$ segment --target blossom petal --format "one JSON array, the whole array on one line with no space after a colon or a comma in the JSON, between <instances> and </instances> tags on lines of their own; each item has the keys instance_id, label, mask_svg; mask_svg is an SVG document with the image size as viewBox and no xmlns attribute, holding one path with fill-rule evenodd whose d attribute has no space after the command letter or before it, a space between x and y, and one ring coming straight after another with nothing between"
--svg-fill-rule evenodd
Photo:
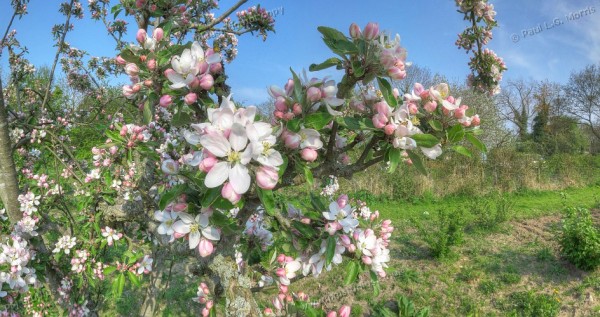
<instances>
[{"instance_id":1,"label":"blossom petal","mask_svg":"<svg viewBox=\"0 0 600 317\"><path fill-rule=\"evenodd\" d=\"M200 242L201 235L199 231L198 231L191 233L189 236L189 249L193 249L197 247Z\"/></svg>"},{"instance_id":2,"label":"blossom petal","mask_svg":"<svg viewBox=\"0 0 600 317\"><path fill-rule=\"evenodd\" d=\"M211 226L207 227L202 229L202 235L206 238L215 241L219 241L220 239L220 234L219 230Z\"/></svg>"},{"instance_id":3,"label":"blossom petal","mask_svg":"<svg viewBox=\"0 0 600 317\"><path fill-rule=\"evenodd\" d=\"M222 135L218 134L212 134L210 135L205 135L200 138L200 142L202 146L214 155L218 157L222 157L226 156L230 149L229 141Z\"/></svg>"},{"instance_id":4,"label":"blossom petal","mask_svg":"<svg viewBox=\"0 0 600 317\"><path fill-rule=\"evenodd\" d=\"M230 170L228 162L219 162L213 166L206 176L205 181L205 185L209 188L214 188L219 186L225 182L229 176Z\"/></svg>"},{"instance_id":5,"label":"blossom petal","mask_svg":"<svg viewBox=\"0 0 600 317\"><path fill-rule=\"evenodd\" d=\"M233 166L229 171L229 179L232 186L236 193L243 194L247 192L249 188L251 179L250 178L249 172L246 166L238 163Z\"/></svg>"},{"instance_id":6,"label":"blossom petal","mask_svg":"<svg viewBox=\"0 0 600 317\"><path fill-rule=\"evenodd\" d=\"M246 129L242 125L238 123L234 123L232 126L231 130L231 134L229 136L229 142L231 146L234 151L241 152L246 146L248 142L248 138L246 134Z\"/></svg>"}]
</instances>

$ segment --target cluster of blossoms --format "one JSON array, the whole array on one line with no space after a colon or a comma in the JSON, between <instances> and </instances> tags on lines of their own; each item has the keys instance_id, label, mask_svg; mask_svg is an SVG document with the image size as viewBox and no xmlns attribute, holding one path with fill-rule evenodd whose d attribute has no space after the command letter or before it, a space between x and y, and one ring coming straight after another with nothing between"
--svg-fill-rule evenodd
<instances>
[{"instance_id":1,"label":"cluster of blossoms","mask_svg":"<svg viewBox=\"0 0 600 317\"><path fill-rule=\"evenodd\" d=\"M210 90L214 84L214 74L218 74L222 71L221 58L220 54L216 53L212 49L204 50L198 42L193 42L190 49L185 48L180 56L174 56L171 60L171 64L172 68L165 70L164 75L173 83L169 86L174 89L180 89L186 87L192 89L196 89L200 88L204 90Z\"/></svg>"},{"instance_id":2,"label":"cluster of blossoms","mask_svg":"<svg viewBox=\"0 0 600 317\"><path fill-rule=\"evenodd\" d=\"M203 281L198 287L197 293L195 298L192 300L203 305L205 305L204 306L201 311L201 316L206 317L210 315L210 311L213 307L214 306L214 302L210 293L210 290L207 285Z\"/></svg>"},{"instance_id":3,"label":"cluster of blossoms","mask_svg":"<svg viewBox=\"0 0 600 317\"><path fill-rule=\"evenodd\" d=\"M169 242L173 242L177 238L187 238L190 249L198 248L199 254L203 257L209 256L214 250L214 244L220 240L220 231L216 228L210 225L209 219L213 212L212 209L202 209L198 215L194 216L186 212L188 205L184 201L170 204L163 210L155 211L154 219L161 222L157 229L158 234L169 236Z\"/></svg>"},{"instance_id":4,"label":"cluster of blossoms","mask_svg":"<svg viewBox=\"0 0 600 317\"><path fill-rule=\"evenodd\" d=\"M274 20L273 15L268 12L263 8L254 6L244 10L240 11L236 13L238 20L239 25L243 28L260 31L258 32L263 36L263 40L266 40L268 30L269 31L274 31Z\"/></svg>"},{"instance_id":5,"label":"cluster of blossoms","mask_svg":"<svg viewBox=\"0 0 600 317\"><path fill-rule=\"evenodd\" d=\"M406 68L407 64L406 59L407 54L405 49L400 46L400 38L397 34L393 40L384 33L380 33L379 26L377 23L370 22L365 26L364 31L361 31L360 27L354 23L351 24L349 32L353 40L362 39L368 42L374 43L378 49L376 54L379 64L382 69L380 72L382 75L386 75L395 80L401 80L407 77Z\"/></svg>"},{"instance_id":6,"label":"cluster of blossoms","mask_svg":"<svg viewBox=\"0 0 600 317\"><path fill-rule=\"evenodd\" d=\"M61 237L58 241L55 246L55 249L51 252L55 253L59 253L63 249L65 254L70 254L70 250L76 245L76 237L72 237L68 235L66 235Z\"/></svg>"},{"instance_id":7,"label":"cluster of blossoms","mask_svg":"<svg viewBox=\"0 0 600 317\"><path fill-rule=\"evenodd\" d=\"M86 267L85 266L86 263L90 255L89 251L85 250L75 250L75 255L71 260L71 270L76 273L80 273L84 271Z\"/></svg>"},{"instance_id":8,"label":"cluster of blossoms","mask_svg":"<svg viewBox=\"0 0 600 317\"><path fill-rule=\"evenodd\" d=\"M112 246L114 242L119 240L119 239L123 237L123 233L119 233L115 230L107 226L105 228L101 228L101 232L102 236L106 239L108 246Z\"/></svg>"},{"instance_id":9,"label":"cluster of blossoms","mask_svg":"<svg viewBox=\"0 0 600 317\"><path fill-rule=\"evenodd\" d=\"M498 25L495 19L496 13L492 4L487 3L487 0L456 0L456 4L459 8L459 12L464 14L464 19L470 22L470 26L463 31L458 37L456 44L459 49L463 49L474 54L469 63L471 70L471 74L467 82L470 86L492 95L499 93L499 84L502 77L502 73L507 69L501 58L497 57L492 51L483 48L492 38L492 29ZM479 25L482 20L484 25Z\"/></svg>"},{"instance_id":10,"label":"cluster of blossoms","mask_svg":"<svg viewBox=\"0 0 600 317\"><path fill-rule=\"evenodd\" d=\"M7 284L10 290L23 293L28 290L29 285L36 285L38 282L36 274L34 269L28 266L30 262L35 257L35 253L28 245L27 241L16 235L12 235L10 238L6 238L0 245L2 251L0 254L0 268L7 268L8 271L0 270L0 298L8 296L8 292L2 290L3 284Z\"/></svg>"},{"instance_id":11,"label":"cluster of blossoms","mask_svg":"<svg viewBox=\"0 0 600 317\"><path fill-rule=\"evenodd\" d=\"M257 185L264 189L273 189L278 181L278 167L283 164L283 159L280 153L274 149L276 139L271 125L263 122L255 122L256 110L254 106L237 109L228 96L222 102L218 109L208 109L208 122L191 125L194 131L184 131L184 137L189 144L203 147L201 160L194 160L188 165L199 166L207 173L204 183L207 188L215 188L223 185L221 192L222 196L235 204L241 199L241 195L249 190L251 182L250 172L254 172Z\"/></svg>"},{"instance_id":12,"label":"cluster of blossoms","mask_svg":"<svg viewBox=\"0 0 600 317\"><path fill-rule=\"evenodd\" d=\"M14 229L16 234L21 235L32 236L36 236L39 234L34 230L37 230L37 223L39 222L39 218L33 214L38 211L38 207L40 204L40 200L41 196L37 195L30 191L25 194L18 195L18 200L20 204L20 210L23 212L23 216L16 224Z\"/></svg>"},{"instance_id":13,"label":"cluster of blossoms","mask_svg":"<svg viewBox=\"0 0 600 317\"><path fill-rule=\"evenodd\" d=\"M487 74L487 80L494 84L489 88L486 87L483 81L479 80L471 74L470 75L467 80L469 86L477 88L481 90L490 89L489 93L493 95L500 93L500 82L503 76L502 74L507 68L502 58L496 55L494 51L487 48L480 54L477 54L470 59L469 65L471 68L476 69L479 73L483 73Z\"/></svg>"}]
</instances>

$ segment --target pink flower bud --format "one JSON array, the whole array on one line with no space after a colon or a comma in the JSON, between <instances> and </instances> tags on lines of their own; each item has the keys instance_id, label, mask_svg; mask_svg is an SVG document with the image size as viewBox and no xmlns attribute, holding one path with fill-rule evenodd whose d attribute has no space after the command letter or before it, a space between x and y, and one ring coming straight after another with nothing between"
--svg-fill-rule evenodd
<instances>
[{"instance_id":1,"label":"pink flower bud","mask_svg":"<svg viewBox=\"0 0 600 317\"><path fill-rule=\"evenodd\" d=\"M384 128L384 133L387 135L391 135L395 133L396 128L394 124L387 124Z\"/></svg>"},{"instance_id":2,"label":"pink flower bud","mask_svg":"<svg viewBox=\"0 0 600 317\"><path fill-rule=\"evenodd\" d=\"M342 242L342 244L346 246L347 245L351 244L351 241L349 237L345 234L344 234L340 236L340 238Z\"/></svg>"},{"instance_id":3,"label":"pink flower bud","mask_svg":"<svg viewBox=\"0 0 600 317\"><path fill-rule=\"evenodd\" d=\"M418 108L416 104L411 102L407 106L410 114L414 115L418 113Z\"/></svg>"},{"instance_id":4,"label":"pink flower bud","mask_svg":"<svg viewBox=\"0 0 600 317\"><path fill-rule=\"evenodd\" d=\"M172 97L169 95L164 95L160 98L159 103L159 105L162 107L166 108L172 104Z\"/></svg>"},{"instance_id":5,"label":"pink flower bud","mask_svg":"<svg viewBox=\"0 0 600 317\"><path fill-rule=\"evenodd\" d=\"M279 176L278 171L274 168L267 166L262 166L257 169L256 174L256 178L257 184L260 188L268 190L274 189L277 184Z\"/></svg>"},{"instance_id":6,"label":"pink flower bud","mask_svg":"<svg viewBox=\"0 0 600 317\"><path fill-rule=\"evenodd\" d=\"M214 83L214 79L212 75L208 74L204 74L200 79L200 87L205 90L209 90L213 87Z\"/></svg>"},{"instance_id":7,"label":"pink flower bud","mask_svg":"<svg viewBox=\"0 0 600 317\"><path fill-rule=\"evenodd\" d=\"M435 111L437 107L437 103L434 101L428 101L423 107L427 112L431 113Z\"/></svg>"},{"instance_id":8,"label":"pink flower bud","mask_svg":"<svg viewBox=\"0 0 600 317\"><path fill-rule=\"evenodd\" d=\"M380 129L385 127L388 121L388 117L383 114L379 113L375 115L372 120L373 123L376 128Z\"/></svg>"},{"instance_id":9,"label":"pink flower bud","mask_svg":"<svg viewBox=\"0 0 600 317\"><path fill-rule=\"evenodd\" d=\"M284 85L285 92L288 96L291 95L292 92L294 88L294 81L292 79L288 79L288 82Z\"/></svg>"},{"instance_id":10,"label":"pink flower bud","mask_svg":"<svg viewBox=\"0 0 600 317\"><path fill-rule=\"evenodd\" d=\"M337 317L337 312L333 311L331 311L327 313L326 317Z\"/></svg>"},{"instance_id":11,"label":"pink flower bud","mask_svg":"<svg viewBox=\"0 0 600 317\"><path fill-rule=\"evenodd\" d=\"M280 96L276 98L275 103L275 109L279 111L284 112L288 110L288 107L286 103L286 99L282 96Z\"/></svg>"},{"instance_id":12,"label":"pink flower bud","mask_svg":"<svg viewBox=\"0 0 600 317\"><path fill-rule=\"evenodd\" d=\"M222 197L228 200L233 204L236 204L241 199L241 195L235 192L232 185L228 182L226 182L223 187L221 191L221 193Z\"/></svg>"},{"instance_id":13,"label":"pink flower bud","mask_svg":"<svg viewBox=\"0 0 600 317\"><path fill-rule=\"evenodd\" d=\"M329 233L329 235L333 236L337 232L338 228L336 224L332 222L330 222L326 224L325 223L324 230Z\"/></svg>"},{"instance_id":14,"label":"pink flower bud","mask_svg":"<svg viewBox=\"0 0 600 317\"><path fill-rule=\"evenodd\" d=\"M295 149L299 147L301 141L301 137L298 134L290 132L286 132L284 137L283 135L283 137L285 146L291 149Z\"/></svg>"},{"instance_id":15,"label":"pink flower bud","mask_svg":"<svg viewBox=\"0 0 600 317\"><path fill-rule=\"evenodd\" d=\"M116 60L117 64L122 65L124 65L128 62L126 61L119 55L116 57Z\"/></svg>"},{"instance_id":16,"label":"pink flower bud","mask_svg":"<svg viewBox=\"0 0 600 317\"><path fill-rule=\"evenodd\" d=\"M147 35L146 31L143 29L139 29L137 32L136 36L136 40L141 44L143 44L145 42Z\"/></svg>"},{"instance_id":17,"label":"pink flower bud","mask_svg":"<svg viewBox=\"0 0 600 317\"><path fill-rule=\"evenodd\" d=\"M309 148L304 148L301 152L301 156L305 161L312 162L316 160L318 156L318 154L316 150Z\"/></svg>"},{"instance_id":18,"label":"pink flower bud","mask_svg":"<svg viewBox=\"0 0 600 317\"><path fill-rule=\"evenodd\" d=\"M143 84L145 86L149 88L153 85L153 81L149 79L148 79L144 81Z\"/></svg>"},{"instance_id":19,"label":"pink flower bud","mask_svg":"<svg viewBox=\"0 0 600 317\"><path fill-rule=\"evenodd\" d=\"M349 31L350 35L353 39L357 39L360 38L361 34L361 30L359 26L355 23L352 23L350 26Z\"/></svg>"},{"instance_id":20,"label":"pink flower bud","mask_svg":"<svg viewBox=\"0 0 600 317\"><path fill-rule=\"evenodd\" d=\"M311 223L311 219L309 218L304 217L304 218L301 219L300 222L305 224L309 224Z\"/></svg>"},{"instance_id":21,"label":"pink flower bud","mask_svg":"<svg viewBox=\"0 0 600 317\"><path fill-rule=\"evenodd\" d=\"M222 72L223 68L221 63L219 62L220 63L215 63L210 65L210 73L213 74L218 74Z\"/></svg>"},{"instance_id":22,"label":"pink flower bud","mask_svg":"<svg viewBox=\"0 0 600 317\"><path fill-rule=\"evenodd\" d=\"M353 253L356 251L356 246L353 244L351 244L347 246L346 247L348 251L348 252Z\"/></svg>"},{"instance_id":23,"label":"pink flower bud","mask_svg":"<svg viewBox=\"0 0 600 317\"><path fill-rule=\"evenodd\" d=\"M141 55L140 58L141 61L144 62L147 60L147 56L145 55Z\"/></svg>"},{"instance_id":24,"label":"pink flower bud","mask_svg":"<svg viewBox=\"0 0 600 317\"><path fill-rule=\"evenodd\" d=\"M265 308L263 312L265 315L269 315L273 314L273 310L270 308Z\"/></svg>"},{"instance_id":25,"label":"pink flower bud","mask_svg":"<svg viewBox=\"0 0 600 317\"><path fill-rule=\"evenodd\" d=\"M277 110L273 113L275 117L275 118L280 119L282 119L284 115L285 114L281 111Z\"/></svg>"},{"instance_id":26,"label":"pink flower bud","mask_svg":"<svg viewBox=\"0 0 600 317\"><path fill-rule=\"evenodd\" d=\"M281 293L282 293L286 294L288 291L288 286L286 285L281 284L279 287Z\"/></svg>"},{"instance_id":27,"label":"pink flower bud","mask_svg":"<svg viewBox=\"0 0 600 317\"><path fill-rule=\"evenodd\" d=\"M350 102L350 106L351 108L357 110L355 111L364 112L366 109L364 103L361 102L357 100L353 100Z\"/></svg>"},{"instance_id":28,"label":"pink flower bud","mask_svg":"<svg viewBox=\"0 0 600 317\"><path fill-rule=\"evenodd\" d=\"M200 64L199 70L198 74L206 74L209 69L209 65L206 61L202 61Z\"/></svg>"},{"instance_id":29,"label":"pink flower bud","mask_svg":"<svg viewBox=\"0 0 600 317\"><path fill-rule=\"evenodd\" d=\"M294 117L295 116L294 113L287 112L289 113L284 113L283 118L286 121L292 120Z\"/></svg>"},{"instance_id":30,"label":"pink flower bud","mask_svg":"<svg viewBox=\"0 0 600 317\"><path fill-rule=\"evenodd\" d=\"M280 277L284 277L286 276L286 272L285 268L278 268L276 271L276 275Z\"/></svg>"},{"instance_id":31,"label":"pink flower bud","mask_svg":"<svg viewBox=\"0 0 600 317\"><path fill-rule=\"evenodd\" d=\"M212 242L206 239L202 238L198 246L198 250L201 257L206 257L212 254L214 249Z\"/></svg>"},{"instance_id":32,"label":"pink flower bud","mask_svg":"<svg viewBox=\"0 0 600 317\"><path fill-rule=\"evenodd\" d=\"M386 102L382 101L373 105L373 108L376 113L379 113L385 115L386 117L389 115L390 109L389 105Z\"/></svg>"},{"instance_id":33,"label":"pink flower bud","mask_svg":"<svg viewBox=\"0 0 600 317\"><path fill-rule=\"evenodd\" d=\"M372 40L376 38L379 34L379 26L377 23L369 22L366 26L363 34L365 39L368 40Z\"/></svg>"},{"instance_id":34,"label":"pink flower bud","mask_svg":"<svg viewBox=\"0 0 600 317\"><path fill-rule=\"evenodd\" d=\"M201 313L203 317L207 317L210 316L210 311L209 309L205 307L205 308L202 309Z\"/></svg>"},{"instance_id":35,"label":"pink flower bud","mask_svg":"<svg viewBox=\"0 0 600 317\"><path fill-rule=\"evenodd\" d=\"M214 157L207 157L201 161L198 168L204 172L208 173L216 163L217 161L218 160Z\"/></svg>"},{"instance_id":36,"label":"pink flower bud","mask_svg":"<svg viewBox=\"0 0 600 317\"><path fill-rule=\"evenodd\" d=\"M480 119L478 115L475 115L471 118L471 122L473 126L479 126L480 124Z\"/></svg>"},{"instance_id":37,"label":"pink flower bud","mask_svg":"<svg viewBox=\"0 0 600 317\"><path fill-rule=\"evenodd\" d=\"M153 70L157 69L156 68L156 61L155 59L152 59L148 60L146 64L148 68L148 69Z\"/></svg>"},{"instance_id":38,"label":"pink flower bud","mask_svg":"<svg viewBox=\"0 0 600 317\"><path fill-rule=\"evenodd\" d=\"M401 80L407 77L406 71L398 67L389 67L387 71L389 77L395 80Z\"/></svg>"},{"instance_id":39,"label":"pink flower bud","mask_svg":"<svg viewBox=\"0 0 600 317\"><path fill-rule=\"evenodd\" d=\"M153 38L157 41L161 41L163 37L164 33L163 29L161 28L156 28L153 32Z\"/></svg>"},{"instance_id":40,"label":"pink flower bud","mask_svg":"<svg viewBox=\"0 0 600 317\"><path fill-rule=\"evenodd\" d=\"M351 310L350 306L346 305L343 305L338 311L340 317L350 317Z\"/></svg>"},{"instance_id":41,"label":"pink flower bud","mask_svg":"<svg viewBox=\"0 0 600 317\"><path fill-rule=\"evenodd\" d=\"M371 257L366 256L362 256L362 259L363 263L367 264L365 265L370 265L372 264L372 260Z\"/></svg>"},{"instance_id":42,"label":"pink flower bud","mask_svg":"<svg viewBox=\"0 0 600 317\"><path fill-rule=\"evenodd\" d=\"M413 90L414 94L420 96L425 90L422 84L418 83L415 83L413 87Z\"/></svg>"},{"instance_id":43,"label":"pink flower bud","mask_svg":"<svg viewBox=\"0 0 600 317\"><path fill-rule=\"evenodd\" d=\"M277 257L277 261L281 264L283 264L285 262L285 258L286 258L285 254L281 253L283 254L279 254Z\"/></svg>"},{"instance_id":44,"label":"pink flower bud","mask_svg":"<svg viewBox=\"0 0 600 317\"><path fill-rule=\"evenodd\" d=\"M337 203L340 208L344 208L347 204L349 200L349 197L347 195L343 194L339 196L337 200Z\"/></svg>"},{"instance_id":45,"label":"pink flower bud","mask_svg":"<svg viewBox=\"0 0 600 317\"><path fill-rule=\"evenodd\" d=\"M184 101L186 105L190 105L196 102L198 97L196 93L189 93L184 97Z\"/></svg>"},{"instance_id":46,"label":"pink flower bud","mask_svg":"<svg viewBox=\"0 0 600 317\"><path fill-rule=\"evenodd\" d=\"M468 106L464 105L462 105L457 109L455 109L454 114L454 115L456 119L461 119L465 117L466 110L468 110Z\"/></svg>"},{"instance_id":47,"label":"pink flower bud","mask_svg":"<svg viewBox=\"0 0 600 317\"><path fill-rule=\"evenodd\" d=\"M308 100L314 103L315 102L319 101L321 98L321 91L319 88L315 87L309 87L307 91L307 96Z\"/></svg>"},{"instance_id":48,"label":"pink flower bud","mask_svg":"<svg viewBox=\"0 0 600 317\"><path fill-rule=\"evenodd\" d=\"M172 210L176 212L181 212L186 210L188 206L186 203L178 203L174 205L173 206Z\"/></svg>"},{"instance_id":49,"label":"pink flower bud","mask_svg":"<svg viewBox=\"0 0 600 317\"><path fill-rule=\"evenodd\" d=\"M293 112L295 115L299 115L302 114L302 110L303 112L301 105L297 103L296 102L293 106Z\"/></svg>"},{"instance_id":50,"label":"pink flower bud","mask_svg":"<svg viewBox=\"0 0 600 317\"><path fill-rule=\"evenodd\" d=\"M133 63L128 63L125 67L125 71L127 75L132 76L137 76L139 72L139 69L137 65Z\"/></svg>"}]
</instances>

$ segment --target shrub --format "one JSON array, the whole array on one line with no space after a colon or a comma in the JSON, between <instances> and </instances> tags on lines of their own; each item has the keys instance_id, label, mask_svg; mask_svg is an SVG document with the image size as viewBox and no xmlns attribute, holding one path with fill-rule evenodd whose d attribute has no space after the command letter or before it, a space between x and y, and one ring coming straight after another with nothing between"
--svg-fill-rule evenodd
<instances>
[{"instance_id":1,"label":"shrub","mask_svg":"<svg viewBox=\"0 0 600 317\"><path fill-rule=\"evenodd\" d=\"M560 232L559 241L561 248L562 255L577 267L584 270L592 270L600 265L600 234L597 228L594 226L590 211L584 208L567 208L563 220L562 229Z\"/></svg>"},{"instance_id":2,"label":"shrub","mask_svg":"<svg viewBox=\"0 0 600 317\"><path fill-rule=\"evenodd\" d=\"M429 308L423 308L419 310L416 309L413 302L408 298L404 296L398 296L395 309L388 307L390 303L379 303L372 305L372 312L371 316L376 317L429 317Z\"/></svg>"},{"instance_id":3,"label":"shrub","mask_svg":"<svg viewBox=\"0 0 600 317\"><path fill-rule=\"evenodd\" d=\"M514 205L506 196L499 195L492 198L480 198L472 199L469 203L468 210L474 219L473 226L484 229L490 230L498 228L499 225L509 220L512 214L512 209Z\"/></svg>"},{"instance_id":4,"label":"shrub","mask_svg":"<svg viewBox=\"0 0 600 317\"><path fill-rule=\"evenodd\" d=\"M557 316L560 311L560 307L561 305L559 300L555 295L541 294L536 294L532 291L524 291L520 292L516 292L511 294L509 298L509 306L511 307L509 316L530 317L550 317Z\"/></svg>"},{"instance_id":5,"label":"shrub","mask_svg":"<svg viewBox=\"0 0 600 317\"><path fill-rule=\"evenodd\" d=\"M451 254L451 247L459 245L462 243L465 226L467 222L465 218L463 209L450 210L444 209L439 209L437 213L437 217L431 221L426 225L413 219L413 222L418 229L421 237L428 245L434 257L439 258L444 258Z\"/></svg>"}]
</instances>

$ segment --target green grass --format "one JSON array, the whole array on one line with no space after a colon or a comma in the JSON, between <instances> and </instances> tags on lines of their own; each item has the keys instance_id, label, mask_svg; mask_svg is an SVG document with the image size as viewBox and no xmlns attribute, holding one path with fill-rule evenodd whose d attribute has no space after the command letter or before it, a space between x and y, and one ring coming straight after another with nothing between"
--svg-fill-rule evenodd
<instances>
[{"instance_id":1,"label":"green grass","mask_svg":"<svg viewBox=\"0 0 600 317\"><path fill-rule=\"evenodd\" d=\"M560 191L527 191L519 193L512 193L507 196L514 204L513 209L513 219L525 219L538 217L543 215L554 214L562 210L565 204L572 206L580 206L586 208L591 208L597 206L600 199L600 186L595 185L579 188L570 188ZM385 202L375 201L369 204L372 210L379 210L382 217L396 221L413 217L419 217L425 213L434 214L436 209L442 206L447 209L460 208L474 199L471 197L447 197L437 200L430 200L413 203L403 202Z\"/></svg>"}]
</instances>

